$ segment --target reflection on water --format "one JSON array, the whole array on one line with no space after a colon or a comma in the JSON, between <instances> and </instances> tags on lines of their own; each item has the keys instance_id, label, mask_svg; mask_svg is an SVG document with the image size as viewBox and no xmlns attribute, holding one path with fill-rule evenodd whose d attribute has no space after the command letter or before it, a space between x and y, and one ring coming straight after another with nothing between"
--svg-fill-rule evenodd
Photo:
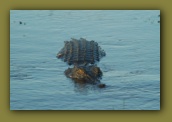
<instances>
[{"instance_id":1,"label":"reflection on water","mask_svg":"<svg viewBox=\"0 0 172 122\"><path fill-rule=\"evenodd\" d=\"M87 94L91 92L100 92L101 89L96 85L91 84L79 83L74 82L74 91L77 92L84 94Z\"/></svg>"}]
</instances>

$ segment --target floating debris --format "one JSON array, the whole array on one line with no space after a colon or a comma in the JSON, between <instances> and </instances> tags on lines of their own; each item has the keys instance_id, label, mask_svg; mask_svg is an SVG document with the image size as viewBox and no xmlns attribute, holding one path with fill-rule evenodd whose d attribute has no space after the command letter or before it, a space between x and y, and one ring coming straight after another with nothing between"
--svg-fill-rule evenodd
<instances>
[{"instance_id":1,"label":"floating debris","mask_svg":"<svg viewBox=\"0 0 172 122\"><path fill-rule=\"evenodd\" d=\"M19 24L23 24L26 25L26 23L25 22L19 21Z\"/></svg>"}]
</instances>

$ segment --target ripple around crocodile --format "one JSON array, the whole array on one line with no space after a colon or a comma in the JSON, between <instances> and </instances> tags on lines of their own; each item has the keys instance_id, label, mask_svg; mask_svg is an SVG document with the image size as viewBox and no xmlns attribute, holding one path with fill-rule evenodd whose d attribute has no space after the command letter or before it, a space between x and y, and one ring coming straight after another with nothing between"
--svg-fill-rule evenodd
<instances>
[{"instance_id":1,"label":"ripple around crocodile","mask_svg":"<svg viewBox=\"0 0 172 122\"><path fill-rule=\"evenodd\" d=\"M64 47L60 50L56 57L67 63L69 65L74 65L74 67L72 68L68 68L65 72L66 77L70 78L75 81L77 82L81 82L94 84L98 84L98 87L103 88L105 87L105 84L101 84L100 81L101 78L103 73L102 72L99 67L97 67L96 63L100 61L100 59L106 55L105 51L100 48L102 47L98 46L98 43L92 40L90 41L85 40L87 39L81 38L78 40L73 38L69 41L65 41L64 43L65 43Z\"/></svg>"}]
</instances>

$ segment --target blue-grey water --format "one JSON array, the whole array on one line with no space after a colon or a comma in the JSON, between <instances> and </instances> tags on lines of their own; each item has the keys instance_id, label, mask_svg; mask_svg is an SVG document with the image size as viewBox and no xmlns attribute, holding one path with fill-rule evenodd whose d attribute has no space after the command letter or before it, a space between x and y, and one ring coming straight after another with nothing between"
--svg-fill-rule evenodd
<instances>
[{"instance_id":1,"label":"blue-grey water","mask_svg":"<svg viewBox=\"0 0 172 122\"><path fill-rule=\"evenodd\" d=\"M159 110L160 108L160 22L160 11L158 10L11 10L10 13L10 110ZM88 84L84 85L75 84L71 79L66 78L64 71L70 66L55 57L60 49L64 46L64 41L74 38L78 39L82 37L91 40L95 40L107 54L98 64L103 72L103 77L101 82L106 84L106 88L99 88L93 85Z\"/></svg>"}]
</instances>

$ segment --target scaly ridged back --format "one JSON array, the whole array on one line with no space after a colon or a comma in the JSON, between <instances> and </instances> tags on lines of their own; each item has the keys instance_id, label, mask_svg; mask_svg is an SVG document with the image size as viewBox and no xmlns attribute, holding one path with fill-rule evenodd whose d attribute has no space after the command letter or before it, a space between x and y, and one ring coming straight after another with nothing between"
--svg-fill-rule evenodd
<instances>
[{"instance_id":1,"label":"scaly ridged back","mask_svg":"<svg viewBox=\"0 0 172 122\"><path fill-rule=\"evenodd\" d=\"M104 51L104 50L101 49L97 42L93 41L87 41L86 39L80 38L79 40L75 39L72 38L71 41L65 41L65 46L61 49L57 55L57 57L62 59L63 61L68 63L70 65L81 65L94 64L99 61L100 61L100 59L106 55Z\"/></svg>"}]
</instances>

